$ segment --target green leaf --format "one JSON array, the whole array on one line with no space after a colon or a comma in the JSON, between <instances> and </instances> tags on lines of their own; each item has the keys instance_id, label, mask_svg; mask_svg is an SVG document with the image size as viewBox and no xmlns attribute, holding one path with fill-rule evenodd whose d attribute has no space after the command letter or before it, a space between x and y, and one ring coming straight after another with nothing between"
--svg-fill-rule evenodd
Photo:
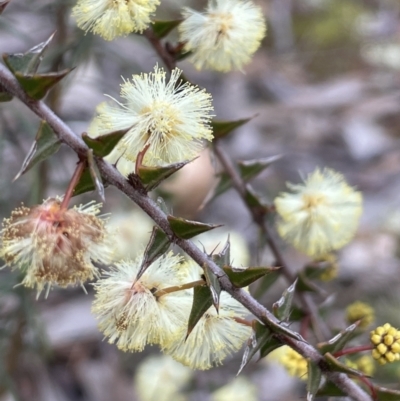
<instances>
[{"instance_id":1,"label":"green leaf","mask_svg":"<svg viewBox=\"0 0 400 401\"><path fill-rule=\"evenodd\" d=\"M12 100L13 98L14 97L10 94L0 85L0 102L7 102Z\"/></svg>"},{"instance_id":2,"label":"green leaf","mask_svg":"<svg viewBox=\"0 0 400 401\"><path fill-rule=\"evenodd\" d=\"M88 149L87 154L87 159L89 171L90 174L93 182L98 193L103 202L105 201L104 188L104 186L102 180L101 175L98 169L97 164L94 158L93 151L92 149Z\"/></svg>"},{"instance_id":3,"label":"green leaf","mask_svg":"<svg viewBox=\"0 0 400 401\"><path fill-rule=\"evenodd\" d=\"M376 386L374 389L376 393L377 397L379 401L399 401L400 399L400 390L389 389L387 388Z\"/></svg>"},{"instance_id":4,"label":"green leaf","mask_svg":"<svg viewBox=\"0 0 400 401\"><path fill-rule=\"evenodd\" d=\"M252 334L248 341L243 355L241 364L237 374L238 376L247 365L256 353L264 347L267 347L270 342L274 340L272 331L268 328L256 320L253 320L252 326L253 330ZM278 345L281 346L282 344Z\"/></svg>"},{"instance_id":5,"label":"green leaf","mask_svg":"<svg viewBox=\"0 0 400 401\"><path fill-rule=\"evenodd\" d=\"M316 396L321 397L340 397L348 395L345 393L340 389L333 383L329 381L327 381L323 386L323 387L319 389L316 395Z\"/></svg>"},{"instance_id":6,"label":"green leaf","mask_svg":"<svg viewBox=\"0 0 400 401\"><path fill-rule=\"evenodd\" d=\"M184 219L176 217L169 215L168 218L169 223L172 230L179 238L185 239L189 239L194 237L200 234L211 230L218 227L221 227L221 225L212 225Z\"/></svg>"},{"instance_id":7,"label":"green leaf","mask_svg":"<svg viewBox=\"0 0 400 401\"><path fill-rule=\"evenodd\" d=\"M308 366L307 373L307 401L312 401L314 400L321 383L322 373L319 367L314 363L310 360L307 361Z\"/></svg>"},{"instance_id":8,"label":"green leaf","mask_svg":"<svg viewBox=\"0 0 400 401\"><path fill-rule=\"evenodd\" d=\"M298 278L297 291L302 292L314 292L318 293L320 292L319 287L305 276L304 272L300 272L298 276Z\"/></svg>"},{"instance_id":9,"label":"green leaf","mask_svg":"<svg viewBox=\"0 0 400 401\"><path fill-rule=\"evenodd\" d=\"M37 70L41 61L42 61L44 52L47 49L48 45L53 38L55 34L54 32L47 40L43 42L32 48L25 53L11 54L3 54L3 58L6 65L14 75L18 72L22 74L34 74Z\"/></svg>"},{"instance_id":10,"label":"green leaf","mask_svg":"<svg viewBox=\"0 0 400 401\"><path fill-rule=\"evenodd\" d=\"M273 313L279 320L283 321L287 321L290 315L294 296L297 282L297 278L294 283L289 287L285 290L282 296L278 301L273 304Z\"/></svg>"},{"instance_id":11,"label":"green leaf","mask_svg":"<svg viewBox=\"0 0 400 401\"><path fill-rule=\"evenodd\" d=\"M121 130L112 132L98 137L94 138L89 137L87 133L82 133L82 138L89 148L93 149L94 154L99 157L104 157L108 155L114 148L126 133L130 129Z\"/></svg>"},{"instance_id":12,"label":"green leaf","mask_svg":"<svg viewBox=\"0 0 400 401\"><path fill-rule=\"evenodd\" d=\"M153 32L158 39L161 39L166 36L184 20L180 19L179 20L163 21L156 21L151 25Z\"/></svg>"},{"instance_id":13,"label":"green leaf","mask_svg":"<svg viewBox=\"0 0 400 401\"><path fill-rule=\"evenodd\" d=\"M271 286L275 283L280 276L282 272L278 269L274 271L273 271L269 274L263 277L259 282L257 287L254 292L254 296L257 300L259 298L266 293Z\"/></svg>"},{"instance_id":14,"label":"green leaf","mask_svg":"<svg viewBox=\"0 0 400 401\"><path fill-rule=\"evenodd\" d=\"M355 369L351 368L343 363L342 363L331 354L331 353L327 352L324 356L325 360L329 366L332 371L348 374L360 377L364 377L365 375L361 372Z\"/></svg>"},{"instance_id":15,"label":"green leaf","mask_svg":"<svg viewBox=\"0 0 400 401\"><path fill-rule=\"evenodd\" d=\"M281 342L281 341L274 337L271 337L260 349L260 358L258 359L261 359L265 357L270 353L283 345Z\"/></svg>"},{"instance_id":16,"label":"green leaf","mask_svg":"<svg viewBox=\"0 0 400 401\"><path fill-rule=\"evenodd\" d=\"M145 250L143 259L142 264L137 275L136 280L138 280L152 263L160 257L165 253L166 253L170 245L170 242L166 234L158 227L154 226L149 242Z\"/></svg>"},{"instance_id":17,"label":"green leaf","mask_svg":"<svg viewBox=\"0 0 400 401\"><path fill-rule=\"evenodd\" d=\"M237 128L245 124L253 118L255 116L240 120L230 121L218 121L214 120L211 122L211 126L213 131L214 138L217 139L224 137Z\"/></svg>"},{"instance_id":18,"label":"green leaf","mask_svg":"<svg viewBox=\"0 0 400 401\"><path fill-rule=\"evenodd\" d=\"M96 188L94 183L93 182L92 176L88 167L85 167L85 168L82 174L78 183L75 187L73 192L73 196L76 196L87 192L94 191Z\"/></svg>"},{"instance_id":19,"label":"green leaf","mask_svg":"<svg viewBox=\"0 0 400 401\"><path fill-rule=\"evenodd\" d=\"M208 265L204 265L203 268L206 281L207 284L210 289L214 306L218 314L219 308L219 306L221 289L219 281L216 275L213 273Z\"/></svg>"},{"instance_id":20,"label":"green leaf","mask_svg":"<svg viewBox=\"0 0 400 401\"><path fill-rule=\"evenodd\" d=\"M61 145L60 141L57 137L52 129L46 121L42 120L41 122L34 141L24 161L23 162L20 170L15 177L14 181L18 179L22 175L29 170L38 163L44 160L50 156L58 151Z\"/></svg>"},{"instance_id":21,"label":"green leaf","mask_svg":"<svg viewBox=\"0 0 400 401\"><path fill-rule=\"evenodd\" d=\"M17 72L14 73L15 76L24 90L28 96L35 100L39 100L43 98L51 88L55 85L69 73L73 69L66 69L59 72L42 74L24 75L23 73Z\"/></svg>"},{"instance_id":22,"label":"green leaf","mask_svg":"<svg viewBox=\"0 0 400 401\"><path fill-rule=\"evenodd\" d=\"M188 324L188 329L186 339L190 334L198 322L201 318L213 304L212 296L210 288L206 285L202 286L198 286L194 287L194 292L192 308L190 314Z\"/></svg>"},{"instance_id":23,"label":"green leaf","mask_svg":"<svg viewBox=\"0 0 400 401\"><path fill-rule=\"evenodd\" d=\"M249 207L250 208L256 208L265 213L266 213L268 206L262 203L261 199L259 197L254 191L252 188L248 187L246 190L245 197L244 195L244 200Z\"/></svg>"},{"instance_id":24,"label":"green leaf","mask_svg":"<svg viewBox=\"0 0 400 401\"><path fill-rule=\"evenodd\" d=\"M154 167L141 165L137 166L137 172L136 172L147 191L150 191L154 189L158 186L166 179L175 173L187 164L193 160L177 163L166 166L160 166Z\"/></svg>"},{"instance_id":25,"label":"green leaf","mask_svg":"<svg viewBox=\"0 0 400 401\"><path fill-rule=\"evenodd\" d=\"M278 155L270 157L259 159L244 161L238 162L238 166L241 177L246 182L250 181L251 179L255 177L267 168L272 164L281 158L283 156Z\"/></svg>"},{"instance_id":26,"label":"green leaf","mask_svg":"<svg viewBox=\"0 0 400 401\"><path fill-rule=\"evenodd\" d=\"M349 341L354 338L354 332L358 326L358 321L347 328L343 331L342 331L330 340L326 342L320 343L317 346L322 354L328 353L334 354L339 351L343 349L347 343Z\"/></svg>"},{"instance_id":27,"label":"green leaf","mask_svg":"<svg viewBox=\"0 0 400 401\"><path fill-rule=\"evenodd\" d=\"M243 269L236 269L230 266L224 266L223 269L228 276L231 282L237 287L245 287L249 285L264 276L272 273L279 269L279 267L250 267Z\"/></svg>"}]
</instances>

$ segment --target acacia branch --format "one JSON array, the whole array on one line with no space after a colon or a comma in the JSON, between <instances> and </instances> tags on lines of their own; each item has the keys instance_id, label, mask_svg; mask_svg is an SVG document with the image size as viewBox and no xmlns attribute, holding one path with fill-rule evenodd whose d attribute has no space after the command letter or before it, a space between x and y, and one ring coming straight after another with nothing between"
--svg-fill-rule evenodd
<instances>
[{"instance_id":1,"label":"acacia branch","mask_svg":"<svg viewBox=\"0 0 400 401\"><path fill-rule=\"evenodd\" d=\"M296 333L288 329L283 329L287 332L282 334L283 328L281 324L269 310L252 298L250 294L243 290L234 286L223 271L213 260L190 241L178 238L171 229L166 215L151 198L144 194L135 190L126 179L120 174L116 168L100 158L96 158L99 170L104 180L117 188L126 195L147 213L166 234L171 242L176 244L201 266L208 265L213 273L218 277L221 287L251 312L261 322L271 329L282 342L288 344L302 355L317 364L323 373L345 393L356 401L372 401L371 397L366 393L345 374L331 371L324 358L314 347L305 341ZM61 142L70 147L78 156L85 158L88 150L87 144L77 135L46 105L41 101L36 101L28 97L21 87L16 79L7 69L4 65L0 64L0 84L6 91L20 100L39 117L47 122Z\"/></svg>"}]
</instances>

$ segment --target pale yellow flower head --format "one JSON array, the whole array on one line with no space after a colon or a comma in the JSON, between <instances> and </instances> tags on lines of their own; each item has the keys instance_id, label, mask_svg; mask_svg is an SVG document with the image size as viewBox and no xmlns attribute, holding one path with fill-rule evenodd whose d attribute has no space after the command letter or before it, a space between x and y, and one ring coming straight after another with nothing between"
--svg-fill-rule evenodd
<instances>
[{"instance_id":1,"label":"pale yellow flower head","mask_svg":"<svg viewBox=\"0 0 400 401\"><path fill-rule=\"evenodd\" d=\"M183 327L175 340L167 344L165 352L173 357L177 361L194 369L206 370L221 364L224 359L229 355L239 350L250 336L252 331L250 327L237 322L234 318L244 318L249 312L226 292L222 292L220 296L220 302L219 313L217 313L215 307L211 306L201 318L185 341L188 326ZM186 269L189 269L186 281L194 281L199 279L201 271L197 265L193 262L186 263Z\"/></svg>"},{"instance_id":2,"label":"pale yellow flower head","mask_svg":"<svg viewBox=\"0 0 400 401\"><path fill-rule=\"evenodd\" d=\"M179 26L180 40L185 43L184 51L192 52L190 59L198 70L204 68L225 72L232 70L241 70L243 66L249 63L253 54L258 48L266 32L266 25L261 8L247 0L210 0L205 13L199 13L186 7L183 13L184 20Z\"/></svg>"},{"instance_id":3,"label":"pale yellow flower head","mask_svg":"<svg viewBox=\"0 0 400 401\"><path fill-rule=\"evenodd\" d=\"M146 153L143 163L149 166L162 165L185 161L197 156L203 146L202 140L211 141L213 137L211 128L209 124L212 116L211 95L191 84L178 82L182 70L174 69L168 82L164 70L156 66L153 73L137 75L133 76L131 81L127 80L121 85L121 95L123 102L119 102L111 97L112 103L103 103L98 106L97 115L89 128L89 135L94 137L118 130L129 130L107 158L110 162L117 163L118 169L120 163L124 163L122 173L129 174L129 168L133 168L138 154L146 145L150 145Z\"/></svg>"},{"instance_id":4,"label":"pale yellow flower head","mask_svg":"<svg viewBox=\"0 0 400 401\"><path fill-rule=\"evenodd\" d=\"M10 218L3 220L3 228L0 234L0 255L11 268L18 268L26 272L22 284L28 287L36 287L39 294L47 284L47 294L53 284L64 288L70 285L80 285L98 275L98 271L92 262L108 263L112 257L112 245L106 230L105 221L97 217L100 211L101 205L93 202L86 205L75 206L71 209L65 209L61 207L61 198L49 198L42 204L31 207L21 206L13 211Z\"/></svg>"},{"instance_id":5,"label":"pale yellow flower head","mask_svg":"<svg viewBox=\"0 0 400 401\"><path fill-rule=\"evenodd\" d=\"M374 374L375 370L375 366L374 359L369 355L364 355L352 360L348 359L344 360L345 364L351 368L354 369L358 370L363 373L367 376L371 376Z\"/></svg>"},{"instance_id":6,"label":"pale yellow flower head","mask_svg":"<svg viewBox=\"0 0 400 401\"><path fill-rule=\"evenodd\" d=\"M356 301L348 306L346 309L346 320L351 324L352 324L360 320L361 321L359 325L360 328L365 328L369 326L375 319L375 311L370 305L360 301Z\"/></svg>"},{"instance_id":7,"label":"pale yellow flower head","mask_svg":"<svg viewBox=\"0 0 400 401\"><path fill-rule=\"evenodd\" d=\"M400 330L393 327L388 323L387 323L382 326L377 327L376 329L370 332L370 338L371 342L374 346L374 349L372 351L372 357L377 360L379 364L383 365L389 363L395 362L400 360Z\"/></svg>"},{"instance_id":8,"label":"pale yellow flower head","mask_svg":"<svg viewBox=\"0 0 400 401\"><path fill-rule=\"evenodd\" d=\"M353 237L356 231L362 211L362 196L360 192L356 191L345 182L343 175L327 168L321 170L317 168L314 172L308 175L303 184L287 184L292 193L282 193L274 201L279 218L277 224L278 234L299 250L312 257L322 256L330 251L339 249L348 243Z\"/></svg>"},{"instance_id":9,"label":"pale yellow flower head","mask_svg":"<svg viewBox=\"0 0 400 401\"><path fill-rule=\"evenodd\" d=\"M155 297L157 290L184 284L186 276L180 273L182 258L174 255L170 252L161 257L151 264L139 280L135 280L142 261L142 256L133 261L121 261L105 273L105 277L97 281L94 286L96 292L92 310L98 319L100 329L108 339L110 343L115 343L122 351L141 351L147 343L163 345L175 339L178 331L186 325L192 302L192 295L187 291L178 291Z\"/></svg>"},{"instance_id":10,"label":"pale yellow flower head","mask_svg":"<svg viewBox=\"0 0 400 401\"><path fill-rule=\"evenodd\" d=\"M286 369L291 376L297 377L303 380L307 379L308 364L306 359L296 351L286 345L280 348L280 357L279 361Z\"/></svg>"},{"instance_id":11,"label":"pale yellow flower head","mask_svg":"<svg viewBox=\"0 0 400 401\"><path fill-rule=\"evenodd\" d=\"M252 401L256 401L259 399L257 395L257 387L246 378L241 376L236 378L235 378L229 383L220 388L211 395L211 401L231 401L235 400Z\"/></svg>"},{"instance_id":12,"label":"pale yellow flower head","mask_svg":"<svg viewBox=\"0 0 400 401\"><path fill-rule=\"evenodd\" d=\"M182 393L183 388L186 386L193 375L193 371L187 367L177 362L167 355L152 355L144 360L137 369L134 381L135 389L140 401L184 401L188 399L186 395Z\"/></svg>"},{"instance_id":13,"label":"pale yellow flower head","mask_svg":"<svg viewBox=\"0 0 400 401\"><path fill-rule=\"evenodd\" d=\"M155 11L160 2L159 0L79 0L71 12L76 19L78 27L79 27L87 32L90 31L101 36L107 40L112 40L119 36L124 36L132 32L141 32L148 27L151 22L151 16Z\"/></svg>"}]
</instances>

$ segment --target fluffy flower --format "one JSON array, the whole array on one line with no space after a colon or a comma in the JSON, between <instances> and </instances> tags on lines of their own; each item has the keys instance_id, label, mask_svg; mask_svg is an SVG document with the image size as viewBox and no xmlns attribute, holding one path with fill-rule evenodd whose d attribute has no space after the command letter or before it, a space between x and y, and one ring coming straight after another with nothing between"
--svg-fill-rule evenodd
<instances>
[{"instance_id":1,"label":"fluffy flower","mask_svg":"<svg viewBox=\"0 0 400 401\"><path fill-rule=\"evenodd\" d=\"M111 260L112 252L110 241L106 233L105 222L96 216L100 211L100 205L93 202L70 209L61 209L61 198L50 198L41 205L30 207L22 206L13 211L10 218L4 220L1 235L0 255L5 261L7 265L24 270L26 274L22 284L28 287L37 287L39 294L48 283L48 291L54 283L64 288L69 285L80 284L98 275L96 267L92 264L92 260L102 263L107 263Z\"/></svg>"},{"instance_id":2,"label":"fluffy flower","mask_svg":"<svg viewBox=\"0 0 400 401\"><path fill-rule=\"evenodd\" d=\"M186 340L187 326L182 327L179 334L174 341L167 344L165 352L173 357L177 361L194 369L206 370L221 363L227 356L240 349L251 334L251 328L236 321L235 318L242 318L248 314L247 310L238 302L225 292L221 292L219 312L218 314L212 305L201 318L192 331ZM199 268L190 262L187 266L191 270L189 273L190 281L200 279Z\"/></svg>"},{"instance_id":3,"label":"fluffy flower","mask_svg":"<svg viewBox=\"0 0 400 401\"><path fill-rule=\"evenodd\" d=\"M375 348L372 351L372 357L379 362L378 363L382 365L400 360L400 331L393 327L388 323L387 323L382 326L378 327L370 333L370 339Z\"/></svg>"},{"instance_id":4,"label":"fluffy flower","mask_svg":"<svg viewBox=\"0 0 400 401\"><path fill-rule=\"evenodd\" d=\"M121 349L125 351L141 351L147 343L164 345L167 341L172 340L180 328L186 324L192 302L192 298L188 291L178 291L159 296L155 295L157 291L165 288L184 284L186 276L180 272L182 258L169 253L153 262L137 282L136 277L142 262L142 257L138 258L134 261L122 261L116 264L109 272L105 273L106 278L98 280L94 285L96 293L93 305L93 312L99 320L99 328L109 340L110 343L115 343Z\"/></svg>"},{"instance_id":5,"label":"fluffy flower","mask_svg":"<svg viewBox=\"0 0 400 401\"><path fill-rule=\"evenodd\" d=\"M134 382L136 391L138 396L141 401L184 401L188 398L180 391L187 385L193 374L193 371L175 361L171 357L164 355L154 355L147 358L140 365L137 370Z\"/></svg>"},{"instance_id":6,"label":"fluffy flower","mask_svg":"<svg viewBox=\"0 0 400 401\"><path fill-rule=\"evenodd\" d=\"M142 32L151 22L151 14L155 12L157 5L161 2L158 0L79 0L71 12L76 19L78 27L79 27L87 32L90 31L101 36L107 40L112 40L116 37L125 35L137 31Z\"/></svg>"},{"instance_id":7,"label":"fluffy flower","mask_svg":"<svg viewBox=\"0 0 400 401\"><path fill-rule=\"evenodd\" d=\"M362 194L356 191L345 182L343 175L327 168L321 171L317 168L313 173L309 174L304 183L296 185L292 184L286 184L293 193L284 193L277 197L274 202L280 219L277 224L279 234L298 249L310 256L316 257L340 248L347 244L355 234L362 210Z\"/></svg>"},{"instance_id":8,"label":"fluffy flower","mask_svg":"<svg viewBox=\"0 0 400 401\"><path fill-rule=\"evenodd\" d=\"M205 13L199 13L186 7L183 13L184 20L179 26L180 40L185 43L184 50L192 53L191 60L197 69L206 68L224 72L232 70L240 70L245 64L249 63L253 54L258 48L266 32L266 26L261 8L246 0L210 0Z\"/></svg>"},{"instance_id":9,"label":"fluffy flower","mask_svg":"<svg viewBox=\"0 0 400 401\"><path fill-rule=\"evenodd\" d=\"M121 96L124 100L123 104L112 98L113 104L104 103L100 104L97 110L98 114L89 128L89 135L96 137L117 130L129 130L108 157L109 162L125 163L123 170L124 174L136 159L139 152L147 145L149 146L144 159L144 164L150 166L168 164L187 160L197 155L202 147L201 140L205 139L211 141L213 137L209 123L212 115L211 95L188 83L178 83L181 71L177 68L172 71L170 79L166 83L166 74L163 69L156 66L153 73L132 76L132 81L124 81L121 87Z\"/></svg>"}]
</instances>

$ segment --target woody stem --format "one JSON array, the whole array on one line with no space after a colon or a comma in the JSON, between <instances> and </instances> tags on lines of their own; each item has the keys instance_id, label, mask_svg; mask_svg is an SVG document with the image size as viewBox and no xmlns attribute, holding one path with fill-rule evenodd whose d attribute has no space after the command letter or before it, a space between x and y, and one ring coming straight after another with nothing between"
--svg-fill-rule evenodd
<instances>
[{"instance_id":1,"label":"woody stem","mask_svg":"<svg viewBox=\"0 0 400 401\"><path fill-rule=\"evenodd\" d=\"M333 356L337 358L342 356L356 353L370 350L374 349L374 346L369 344L368 345L364 345L356 347L352 347L350 348L344 349L333 354Z\"/></svg>"},{"instance_id":2,"label":"woody stem","mask_svg":"<svg viewBox=\"0 0 400 401\"><path fill-rule=\"evenodd\" d=\"M156 297L160 297L169 293L175 292L183 290L192 288L198 286L204 285L206 281L202 280L198 280L196 281L191 282L181 285L177 286L173 286L158 290L153 294Z\"/></svg>"},{"instance_id":3,"label":"woody stem","mask_svg":"<svg viewBox=\"0 0 400 401\"><path fill-rule=\"evenodd\" d=\"M72 197L73 193L74 190L81 177L86 164L86 161L81 161L78 162L78 163L74 173L70 181L66 191L65 195L61 204L61 209L67 209L68 207L69 202Z\"/></svg>"}]
</instances>

